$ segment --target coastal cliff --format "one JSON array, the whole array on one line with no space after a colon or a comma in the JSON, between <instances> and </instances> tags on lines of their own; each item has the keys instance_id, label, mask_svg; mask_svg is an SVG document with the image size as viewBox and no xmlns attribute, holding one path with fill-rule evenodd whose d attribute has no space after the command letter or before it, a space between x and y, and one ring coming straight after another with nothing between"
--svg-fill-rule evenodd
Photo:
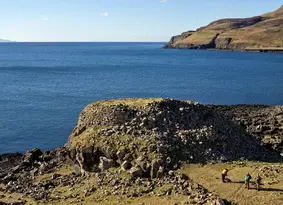
<instances>
[{"instance_id":1,"label":"coastal cliff","mask_svg":"<svg viewBox=\"0 0 283 205\"><path fill-rule=\"evenodd\" d=\"M206 26L199 28L195 32L189 31L177 36L173 36L169 42L163 48L175 48L198 49L211 49L234 50L259 51L266 51L283 52L283 42L282 38L283 34L283 6L273 12L249 18L222 19L213 22Z\"/></svg>"},{"instance_id":2,"label":"coastal cliff","mask_svg":"<svg viewBox=\"0 0 283 205\"><path fill-rule=\"evenodd\" d=\"M0 155L0 204L19 204L123 204L131 202L130 204L152 204L152 200L157 204L193 204L222 205L229 204L224 198L237 202L244 197L227 194L226 184L219 185L224 189L216 193L206 187L220 182L218 178L209 184L204 184L215 177L209 172L200 177L194 174L220 166L217 176L221 173L221 169L227 167L239 171L237 178L241 177L240 173L250 170L268 177L272 186L281 186L283 174L282 159L279 155L283 147L283 106L245 105L231 106L203 105L194 101L181 101L173 99L151 98L149 99L128 99L108 100L95 102L87 106L80 114L78 122L70 135L66 147L59 147L54 150L43 152L36 148L29 151L24 155L18 153L5 155ZM264 192L257 195L261 197L266 197L267 203L280 204L279 195ZM241 184L230 184L231 191L241 191ZM247 201L251 196L247 195L243 198ZM205 183L199 179L205 179Z\"/></svg>"}]
</instances>

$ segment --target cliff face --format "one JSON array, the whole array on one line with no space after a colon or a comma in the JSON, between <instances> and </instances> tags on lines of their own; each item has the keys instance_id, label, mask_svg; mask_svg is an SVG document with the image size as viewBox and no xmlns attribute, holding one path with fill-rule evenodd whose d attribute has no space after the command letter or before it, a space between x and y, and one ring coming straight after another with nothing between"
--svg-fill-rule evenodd
<instances>
[{"instance_id":1,"label":"cliff face","mask_svg":"<svg viewBox=\"0 0 283 205\"><path fill-rule=\"evenodd\" d=\"M283 6L277 10L266 14L249 18L227 19L223 19L215 21L206 26L197 29L196 32L190 32L190 35L182 35L173 37L165 46L165 48L177 48L200 49L215 49L238 50L262 50L283 51Z\"/></svg>"}]
</instances>

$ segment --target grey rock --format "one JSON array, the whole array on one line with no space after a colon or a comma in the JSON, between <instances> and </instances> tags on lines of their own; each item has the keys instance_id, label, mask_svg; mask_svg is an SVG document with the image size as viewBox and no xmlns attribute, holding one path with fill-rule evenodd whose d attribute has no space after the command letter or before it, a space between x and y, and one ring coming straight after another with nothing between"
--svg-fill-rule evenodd
<instances>
[{"instance_id":1,"label":"grey rock","mask_svg":"<svg viewBox=\"0 0 283 205\"><path fill-rule=\"evenodd\" d=\"M126 160L122 163L121 167L123 170L127 170L131 168L131 162L127 160Z\"/></svg>"},{"instance_id":2,"label":"grey rock","mask_svg":"<svg viewBox=\"0 0 283 205\"><path fill-rule=\"evenodd\" d=\"M138 167L132 167L129 171L130 174L134 177L142 177L143 175L143 169L142 171L141 167L137 166Z\"/></svg>"},{"instance_id":3,"label":"grey rock","mask_svg":"<svg viewBox=\"0 0 283 205\"><path fill-rule=\"evenodd\" d=\"M99 166L98 166L101 171L103 171L108 170L108 169L116 166L115 162L114 161L114 160L106 158L107 157L100 157L100 161Z\"/></svg>"}]
</instances>

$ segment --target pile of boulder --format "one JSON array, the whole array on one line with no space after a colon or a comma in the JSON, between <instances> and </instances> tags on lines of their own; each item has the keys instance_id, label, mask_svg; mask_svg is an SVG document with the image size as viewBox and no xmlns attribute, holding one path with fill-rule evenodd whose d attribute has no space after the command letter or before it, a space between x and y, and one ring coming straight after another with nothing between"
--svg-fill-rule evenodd
<instances>
[{"instance_id":1,"label":"pile of boulder","mask_svg":"<svg viewBox=\"0 0 283 205\"><path fill-rule=\"evenodd\" d=\"M120 167L134 175L154 178L177 168L183 162L187 162L198 163L210 161L255 160L269 161L278 159L278 154L268 150L260 145L260 141L258 140L241 126L213 107L189 102L170 99L165 99L160 101L150 103L140 107L136 107L125 104L112 105L100 103L95 103L88 106L81 113L78 124L69 138L67 146L71 153L71 158L79 163L82 171L103 171L113 167ZM83 141L79 143L74 143L87 136L88 137L87 144ZM91 131L95 128L95 132Z\"/></svg>"},{"instance_id":2,"label":"pile of boulder","mask_svg":"<svg viewBox=\"0 0 283 205\"><path fill-rule=\"evenodd\" d=\"M50 181L35 183L33 181L35 177L46 174L54 172L60 169L62 165L66 164L69 158L69 153L67 149L63 147L59 147L54 150L43 152L40 149L36 148L28 151L25 155L17 154L1 155L0 158L3 159L1 162L2 167L0 179L0 184L5 185L5 189L1 190L10 193L20 193L25 195L30 196L36 200L48 200L50 196L49 188L50 188L64 184L74 184L79 181L77 179L80 175L69 176L69 178L65 180L61 178L60 180L55 177ZM8 156L9 160L5 160Z\"/></svg>"},{"instance_id":3,"label":"pile of boulder","mask_svg":"<svg viewBox=\"0 0 283 205\"><path fill-rule=\"evenodd\" d=\"M260 141L263 146L270 150L274 150L280 153L281 151L283 154L283 106L276 106L254 105L246 105L224 106L216 106L214 105L210 107L225 115L228 119L233 121L238 124L242 127L250 134Z\"/></svg>"},{"instance_id":4,"label":"pile of boulder","mask_svg":"<svg viewBox=\"0 0 283 205\"><path fill-rule=\"evenodd\" d=\"M191 204L188 202L193 202L199 204L217 204L216 202L220 202L218 204L225 203L220 199L218 195L210 193L204 188L198 184L189 179L186 175L173 171L169 171L169 173L161 178L152 179L148 178L136 177L121 177L119 170L114 172L107 172L109 171L98 173L96 174L97 182L97 191L103 197L110 195L116 196L125 195L129 198L139 197L145 194L149 194L157 196L161 196L180 195L188 196L187 204Z\"/></svg>"},{"instance_id":5,"label":"pile of boulder","mask_svg":"<svg viewBox=\"0 0 283 205\"><path fill-rule=\"evenodd\" d=\"M23 155L19 153L12 153L10 154L6 154L0 155L0 178L1 178L7 174L10 169L16 166L21 163Z\"/></svg>"}]
</instances>

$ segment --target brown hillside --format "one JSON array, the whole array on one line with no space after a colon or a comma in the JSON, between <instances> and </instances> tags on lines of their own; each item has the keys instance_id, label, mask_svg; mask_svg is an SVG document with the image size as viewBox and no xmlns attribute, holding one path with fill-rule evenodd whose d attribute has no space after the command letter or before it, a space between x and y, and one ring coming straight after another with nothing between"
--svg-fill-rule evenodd
<instances>
[{"instance_id":1,"label":"brown hillside","mask_svg":"<svg viewBox=\"0 0 283 205\"><path fill-rule=\"evenodd\" d=\"M215 49L238 50L279 51L283 51L283 7L280 8L273 12L262 15L249 18L223 19L215 21L206 26L197 29L196 32L186 32L181 35L172 37L169 43L164 47L169 48L178 48L201 49Z\"/></svg>"}]
</instances>

